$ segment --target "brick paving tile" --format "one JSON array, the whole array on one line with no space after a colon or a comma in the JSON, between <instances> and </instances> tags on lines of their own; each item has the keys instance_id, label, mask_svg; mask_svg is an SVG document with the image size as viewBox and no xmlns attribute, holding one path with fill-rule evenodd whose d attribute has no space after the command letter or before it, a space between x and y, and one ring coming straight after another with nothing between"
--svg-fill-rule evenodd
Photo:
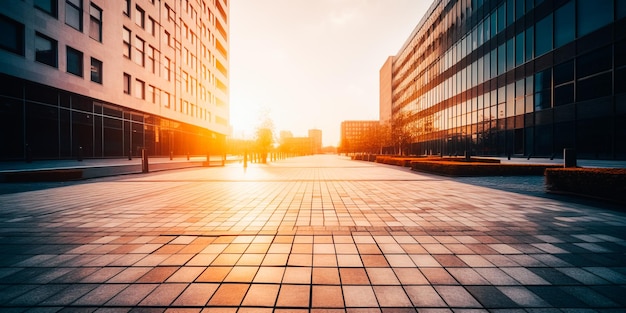
<instances>
[{"instance_id":1,"label":"brick paving tile","mask_svg":"<svg viewBox=\"0 0 626 313\"><path fill-rule=\"evenodd\" d=\"M176 306L203 306L207 303L219 286L219 284L203 283L193 283L188 286L176 299L172 304Z\"/></svg>"},{"instance_id":2,"label":"brick paving tile","mask_svg":"<svg viewBox=\"0 0 626 313\"><path fill-rule=\"evenodd\" d=\"M214 306L236 306L240 305L246 293L250 286L249 284L221 284L215 292L209 301L207 305Z\"/></svg>"},{"instance_id":3,"label":"brick paving tile","mask_svg":"<svg viewBox=\"0 0 626 313\"><path fill-rule=\"evenodd\" d=\"M202 274L196 278L196 282L214 282L218 283L223 281L225 277L229 274L233 267L217 266L213 266L215 267L210 267L206 268Z\"/></svg>"},{"instance_id":4,"label":"brick paving tile","mask_svg":"<svg viewBox=\"0 0 626 313\"><path fill-rule=\"evenodd\" d=\"M395 274L391 268L366 268L367 274L372 285L401 285Z\"/></svg>"},{"instance_id":5,"label":"brick paving tile","mask_svg":"<svg viewBox=\"0 0 626 313\"><path fill-rule=\"evenodd\" d=\"M373 286L376 297L380 306L383 307L409 307L413 306L411 302L401 286Z\"/></svg>"},{"instance_id":6,"label":"brick paving tile","mask_svg":"<svg viewBox=\"0 0 626 313\"><path fill-rule=\"evenodd\" d=\"M312 268L308 267L287 267L284 273L282 282L288 284L310 284L311 282Z\"/></svg>"},{"instance_id":7,"label":"brick paving tile","mask_svg":"<svg viewBox=\"0 0 626 313\"><path fill-rule=\"evenodd\" d=\"M285 159L265 165L252 163L245 172L237 165L96 179L16 193L0 193L0 312L202 312L225 313L248 312L346 312L494 313L619 312L626 308L626 230L626 214L592 201L581 203L481 187L481 183L492 179L513 186L526 179L543 183L539 178L481 178L479 183L463 183L464 179L426 175L407 169L327 155Z\"/></svg>"},{"instance_id":8,"label":"brick paving tile","mask_svg":"<svg viewBox=\"0 0 626 313\"><path fill-rule=\"evenodd\" d=\"M345 305L348 307L378 307L378 303L375 296L373 288L370 286L351 286L346 285L342 286L344 297Z\"/></svg>"},{"instance_id":9,"label":"brick paving tile","mask_svg":"<svg viewBox=\"0 0 626 313\"><path fill-rule=\"evenodd\" d=\"M180 283L170 283L166 284L160 284L148 295L138 304L144 306L169 306L188 286L188 284Z\"/></svg>"},{"instance_id":10,"label":"brick paving tile","mask_svg":"<svg viewBox=\"0 0 626 313\"><path fill-rule=\"evenodd\" d=\"M255 283L281 283L285 269L284 267L260 267L256 274L256 275L253 281Z\"/></svg>"},{"instance_id":11,"label":"brick paving tile","mask_svg":"<svg viewBox=\"0 0 626 313\"><path fill-rule=\"evenodd\" d=\"M89 306L100 306L102 305L118 294L128 286L130 286L126 284L104 284L100 285L72 303L72 304L76 305Z\"/></svg>"},{"instance_id":12,"label":"brick paving tile","mask_svg":"<svg viewBox=\"0 0 626 313\"><path fill-rule=\"evenodd\" d=\"M330 267L329 268L323 267L314 267L312 271L312 284L317 285L340 285L341 283L338 269Z\"/></svg>"},{"instance_id":13,"label":"brick paving tile","mask_svg":"<svg viewBox=\"0 0 626 313\"><path fill-rule=\"evenodd\" d=\"M312 285L312 307L319 308L319 307L332 308L343 308L344 304L341 286L326 286Z\"/></svg>"},{"instance_id":14,"label":"brick paving tile","mask_svg":"<svg viewBox=\"0 0 626 313\"><path fill-rule=\"evenodd\" d=\"M242 303L242 306L269 307L273 307L275 304L278 296L278 292L281 286L277 284L253 284L248 291Z\"/></svg>"},{"instance_id":15,"label":"brick paving tile","mask_svg":"<svg viewBox=\"0 0 626 313\"><path fill-rule=\"evenodd\" d=\"M309 307L310 297L310 285L296 285L284 284L280 286L280 290L276 304L277 307Z\"/></svg>"},{"instance_id":16,"label":"brick paving tile","mask_svg":"<svg viewBox=\"0 0 626 313\"><path fill-rule=\"evenodd\" d=\"M460 286L435 286L434 288L441 297L448 305L452 307L463 308L480 308L481 306L479 302L468 292L464 288Z\"/></svg>"},{"instance_id":17,"label":"brick paving tile","mask_svg":"<svg viewBox=\"0 0 626 313\"><path fill-rule=\"evenodd\" d=\"M435 289L431 286L404 286L404 289L411 301L415 307L425 308L432 307L445 307L446 305L445 301L441 298Z\"/></svg>"}]
</instances>

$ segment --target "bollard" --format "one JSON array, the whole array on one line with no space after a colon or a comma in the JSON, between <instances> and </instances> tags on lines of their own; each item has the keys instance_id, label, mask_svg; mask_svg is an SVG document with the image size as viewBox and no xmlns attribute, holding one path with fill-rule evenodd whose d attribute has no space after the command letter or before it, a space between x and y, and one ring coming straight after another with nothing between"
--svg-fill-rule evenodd
<instances>
[{"instance_id":1,"label":"bollard","mask_svg":"<svg viewBox=\"0 0 626 313\"><path fill-rule=\"evenodd\" d=\"M248 160L248 154L249 153L245 152L243 158L243 167L246 168L247 168L248 164L247 166Z\"/></svg>"},{"instance_id":2,"label":"bollard","mask_svg":"<svg viewBox=\"0 0 626 313\"><path fill-rule=\"evenodd\" d=\"M128 160L132 160L132 149L133 148L129 149Z\"/></svg>"},{"instance_id":3,"label":"bollard","mask_svg":"<svg viewBox=\"0 0 626 313\"><path fill-rule=\"evenodd\" d=\"M577 160L576 153L575 149L571 148L564 148L563 153L564 167L566 168L577 167Z\"/></svg>"},{"instance_id":4,"label":"bollard","mask_svg":"<svg viewBox=\"0 0 626 313\"><path fill-rule=\"evenodd\" d=\"M170 151L169 156L170 161L173 160L173 151Z\"/></svg>"},{"instance_id":5,"label":"bollard","mask_svg":"<svg viewBox=\"0 0 626 313\"><path fill-rule=\"evenodd\" d=\"M148 159L148 155L146 149L144 148L142 148L142 173L148 173L149 171Z\"/></svg>"},{"instance_id":6,"label":"bollard","mask_svg":"<svg viewBox=\"0 0 626 313\"><path fill-rule=\"evenodd\" d=\"M82 146L79 146L78 151L77 161L83 161L83 150Z\"/></svg>"}]
</instances>

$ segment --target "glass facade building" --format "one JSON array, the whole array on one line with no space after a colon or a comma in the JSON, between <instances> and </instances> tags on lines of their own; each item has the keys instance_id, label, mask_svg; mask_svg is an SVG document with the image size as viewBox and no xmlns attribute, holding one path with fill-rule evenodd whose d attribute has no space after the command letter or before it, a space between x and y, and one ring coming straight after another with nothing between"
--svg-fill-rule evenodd
<instances>
[{"instance_id":1,"label":"glass facade building","mask_svg":"<svg viewBox=\"0 0 626 313\"><path fill-rule=\"evenodd\" d=\"M564 148L575 148L580 158L603 159L626 159L626 0L436 0L393 60L391 112L393 116L408 114L416 130L411 148L413 154L462 155L467 149L475 155L493 156L560 157Z\"/></svg>"},{"instance_id":2,"label":"glass facade building","mask_svg":"<svg viewBox=\"0 0 626 313\"><path fill-rule=\"evenodd\" d=\"M98 158L140 156L143 148L152 156L187 155L203 155L216 150L230 132L228 95L229 73L228 0L22 0L8 1L0 6L0 160L47 159Z\"/></svg>"}]
</instances>

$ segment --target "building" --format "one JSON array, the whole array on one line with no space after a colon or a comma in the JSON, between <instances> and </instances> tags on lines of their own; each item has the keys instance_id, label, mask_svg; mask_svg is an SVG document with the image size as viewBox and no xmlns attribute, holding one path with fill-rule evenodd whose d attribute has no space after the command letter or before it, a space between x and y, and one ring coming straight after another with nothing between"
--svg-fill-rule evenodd
<instances>
[{"instance_id":1,"label":"building","mask_svg":"<svg viewBox=\"0 0 626 313\"><path fill-rule=\"evenodd\" d=\"M313 154L317 154L322 152L322 131L318 129L309 129L308 132L308 136L311 140L311 151Z\"/></svg>"},{"instance_id":2,"label":"building","mask_svg":"<svg viewBox=\"0 0 626 313\"><path fill-rule=\"evenodd\" d=\"M386 124L390 123L392 116L392 90L393 58L391 55L384 64L380 70L379 75L379 99L380 103L379 110L379 119L382 124Z\"/></svg>"},{"instance_id":3,"label":"building","mask_svg":"<svg viewBox=\"0 0 626 313\"><path fill-rule=\"evenodd\" d=\"M205 154L216 150L230 132L228 89L229 48L228 0L26 0L8 2L0 6L0 127L0 160L35 158L65 159L79 156L97 158L139 155L143 147L153 156L192 154Z\"/></svg>"},{"instance_id":4,"label":"building","mask_svg":"<svg viewBox=\"0 0 626 313\"><path fill-rule=\"evenodd\" d=\"M626 0L559 0L553 1L533 0L436 0L393 59L392 72L392 113L394 117L407 111L415 128L412 152L418 154L462 154L466 149L477 155L506 155L560 157L564 148L575 148L579 157L599 159L626 159Z\"/></svg>"},{"instance_id":5,"label":"building","mask_svg":"<svg viewBox=\"0 0 626 313\"><path fill-rule=\"evenodd\" d=\"M339 152L342 153L377 153L380 149L380 144L381 144L379 135L381 127L379 121L371 120L357 120L353 121L343 121L341 124L341 142Z\"/></svg>"}]
</instances>

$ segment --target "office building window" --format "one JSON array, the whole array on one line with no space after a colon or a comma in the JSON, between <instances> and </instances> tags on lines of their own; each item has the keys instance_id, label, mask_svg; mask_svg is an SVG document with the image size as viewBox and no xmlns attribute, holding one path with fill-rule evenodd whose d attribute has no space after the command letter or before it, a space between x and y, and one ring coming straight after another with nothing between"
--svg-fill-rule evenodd
<instances>
[{"instance_id":1,"label":"office building window","mask_svg":"<svg viewBox=\"0 0 626 313\"><path fill-rule=\"evenodd\" d=\"M131 32L127 28L123 28L123 40L124 48L123 55L128 58L132 57L131 56L131 44L130 40L131 36Z\"/></svg>"},{"instance_id":2,"label":"office building window","mask_svg":"<svg viewBox=\"0 0 626 313\"><path fill-rule=\"evenodd\" d=\"M554 17L554 32L555 30L554 39L555 47L557 48L562 46L574 40L575 38L575 11L574 0L570 0L569 2L557 10L556 11Z\"/></svg>"},{"instance_id":3,"label":"office building window","mask_svg":"<svg viewBox=\"0 0 626 313\"><path fill-rule=\"evenodd\" d=\"M578 9L577 22L578 36L581 37L594 31L612 22L613 21L614 13L613 1L582 0L578 0ZM617 2L623 1L622 0L618 0Z\"/></svg>"},{"instance_id":4,"label":"office building window","mask_svg":"<svg viewBox=\"0 0 626 313\"><path fill-rule=\"evenodd\" d=\"M135 18L135 23L141 27L144 28L145 26L145 13L143 9L141 7L137 6L136 5Z\"/></svg>"},{"instance_id":5,"label":"office building window","mask_svg":"<svg viewBox=\"0 0 626 313\"><path fill-rule=\"evenodd\" d=\"M102 84L102 80L103 68L102 63L101 61L94 58L91 58L91 81L101 84Z\"/></svg>"},{"instance_id":6,"label":"office building window","mask_svg":"<svg viewBox=\"0 0 626 313\"><path fill-rule=\"evenodd\" d=\"M47 13L56 18L58 15L58 13L57 0L34 0L34 6L39 9Z\"/></svg>"},{"instance_id":7,"label":"office building window","mask_svg":"<svg viewBox=\"0 0 626 313\"><path fill-rule=\"evenodd\" d=\"M67 72L78 76L83 77L83 53L77 50L67 46L66 50Z\"/></svg>"},{"instance_id":8,"label":"office building window","mask_svg":"<svg viewBox=\"0 0 626 313\"><path fill-rule=\"evenodd\" d=\"M89 33L91 38L100 42L102 42L102 10L96 6L92 3L90 7L90 26Z\"/></svg>"},{"instance_id":9,"label":"office building window","mask_svg":"<svg viewBox=\"0 0 626 313\"><path fill-rule=\"evenodd\" d=\"M138 37L135 37L134 43L135 51L133 55L133 58L136 64L143 66L144 66L145 62L145 41Z\"/></svg>"},{"instance_id":10,"label":"office building window","mask_svg":"<svg viewBox=\"0 0 626 313\"><path fill-rule=\"evenodd\" d=\"M148 18L147 31L153 36L155 36L156 30L156 21L151 17Z\"/></svg>"},{"instance_id":11,"label":"office building window","mask_svg":"<svg viewBox=\"0 0 626 313\"><path fill-rule=\"evenodd\" d=\"M79 31L82 31L82 0L66 0L65 20L66 24L74 28Z\"/></svg>"},{"instance_id":12,"label":"office building window","mask_svg":"<svg viewBox=\"0 0 626 313\"><path fill-rule=\"evenodd\" d=\"M135 85L134 90L135 88L135 94L136 98L141 99L145 99L145 82L141 80L137 79L135 81Z\"/></svg>"},{"instance_id":13,"label":"office building window","mask_svg":"<svg viewBox=\"0 0 626 313\"><path fill-rule=\"evenodd\" d=\"M155 87L149 84L147 94L148 92L148 98L146 99L152 103L156 103L156 94Z\"/></svg>"},{"instance_id":14,"label":"office building window","mask_svg":"<svg viewBox=\"0 0 626 313\"><path fill-rule=\"evenodd\" d=\"M548 52L553 49L553 15L549 14L549 15L537 22L536 26L535 41L535 55L539 56Z\"/></svg>"},{"instance_id":15,"label":"office building window","mask_svg":"<svg viewBox=\"0 0 626 313\"><path fill-rule=\"evenodd\" d=\"M20 55L24 55L24 25L6 17L0 15L0 48Z\"/></svg>"},{"instance_id":16,"label":"office building window","mask_svg":"<svg viewBox=\"0 0 626 313\"><path fill-rule=\"evenodd\" d=\"M35 33L35 57L36 61L45 64L55 67L57 67L57 41L39 33Z\"/></svg>"},{"instance_id":17,"label":"office building window","mask_svg":"<svg viewBox=\"0 0 626 313\"><path fill-rule=\"evenodd\" d=\"M130 18L130 14L131 0L123 0L125 1L123 11L124 15L129 16Z\"/></svg>"},{"instance_id":18,"label":"office building window","mask_svg":"<svg viewBox=\"0 0 626 313\"><path fill-rule=\"evenodd\" d=\"M126 94L130 95L131 89L131 77L129 74L125 73L123 75L123 92Z\"/></svg>"},{"instance_id":19,"label":"office building window","mask_svg":"<svg viewBox=\"0 0 626 313\"><path fill-rule=\"evenodd\" d=\"M155 60L156 50L154 47L150 46L148 46L147 57L147 64L146 66L153 74L156 73L156 64Z\"/></svg>"},{"instance_id":20,"label":"office building window","mask_svg":"<svg viewBox=\"0 0 626 313\"><path fill-rule=\"evenodd\" d=\"M165 78L168 80L166 81L171 81L171 62L169 58L165 56L164 61L164 70Z\"/></svg>"}]
</instances>

